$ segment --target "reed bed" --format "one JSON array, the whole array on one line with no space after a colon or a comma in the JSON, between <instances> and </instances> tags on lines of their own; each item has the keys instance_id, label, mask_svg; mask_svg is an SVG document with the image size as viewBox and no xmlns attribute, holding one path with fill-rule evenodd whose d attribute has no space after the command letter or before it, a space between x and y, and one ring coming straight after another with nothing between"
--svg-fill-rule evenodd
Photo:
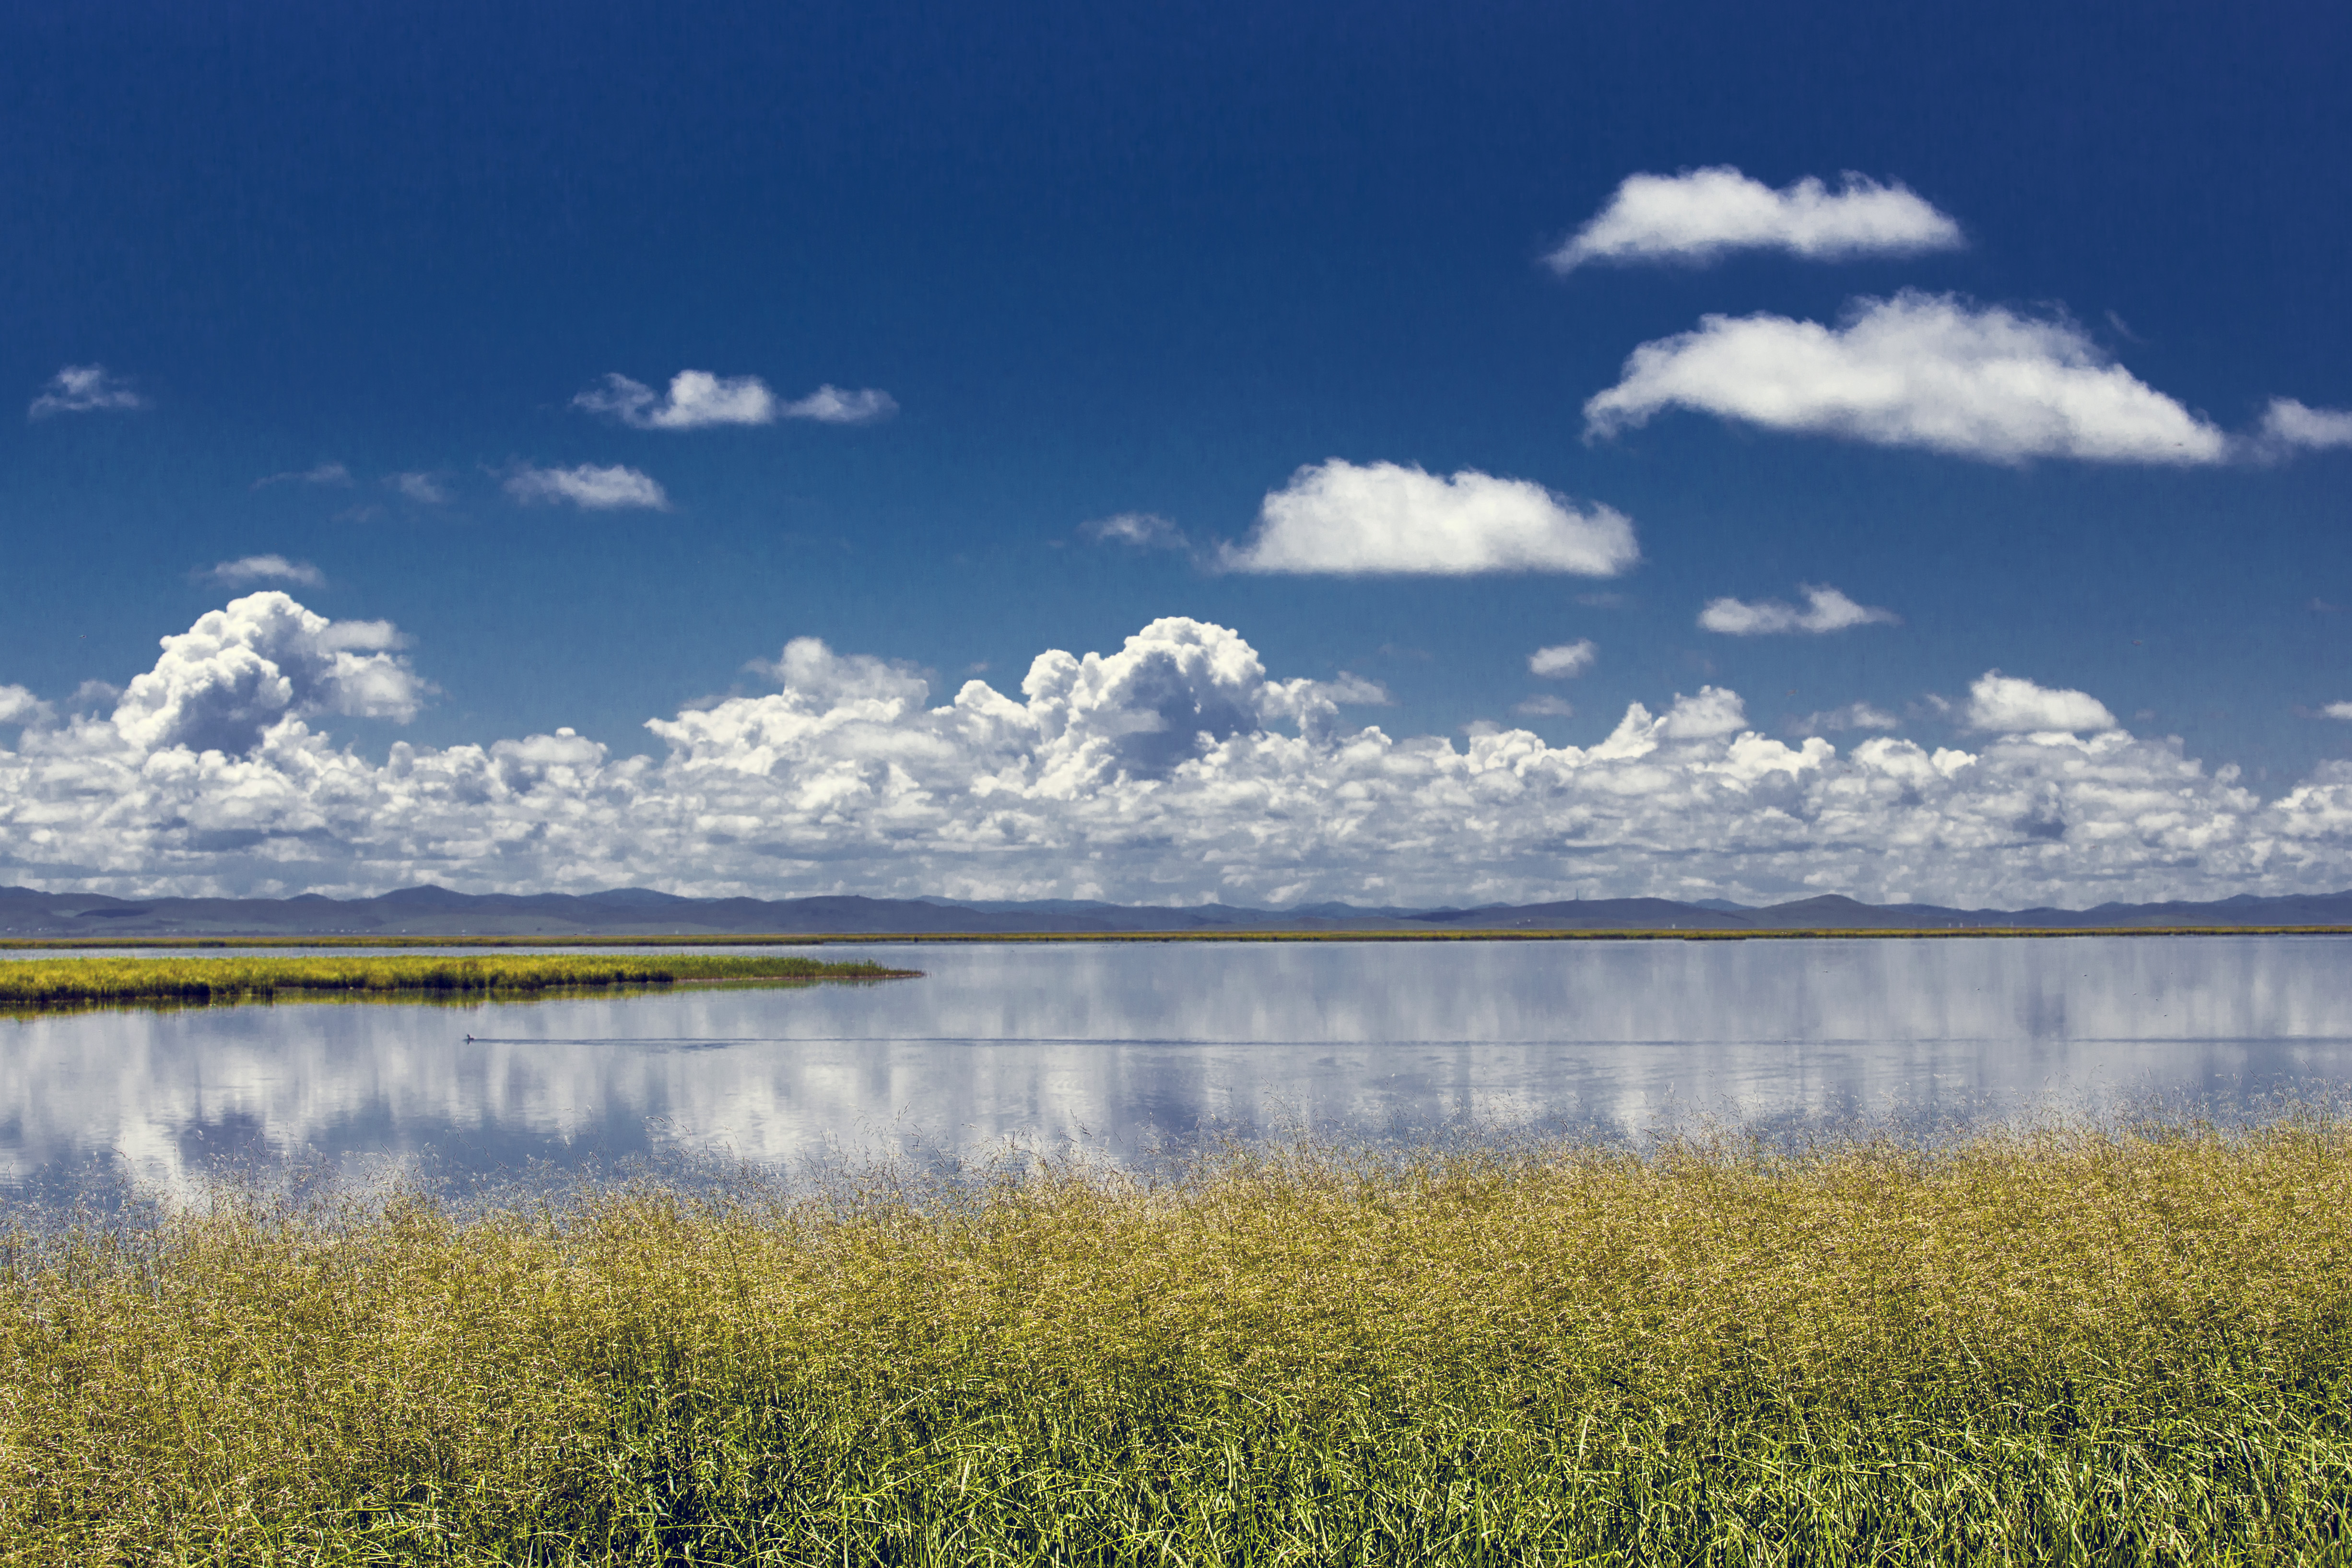
<instances>
[{"instance_id":1,"label":"reed bed","mask_svg":"<svg viewBox=\"0 0 2352 1568\"><path fill-rule=\"evenodd\" d=\"M0 1007L26 1008L146 1001L196 1002L265 1001L287 994L524 994L562 989L659 985L695 981L792 982L902 977L915 973L867 962L826 962L798 956L498 954L487 956L353 956L173 959L84 958L0 963Z\"/></svg>"},{"instance_id":2,"label":"reed bed","mask_svg":"<svg viewBox=\"0 0 2352 1568\"><path fill-rule=\"evenodd\" d=\"M2343 1560L2352 1467L2352 1135L2308 1118L2247 1132L2196 1128L1990 1135L1935 1151L1868 1141L1801 1151L1691 1142L1648 1153L1533 1143L1390 1158L1310 1149L1231 1152L1160 1181L1066 1165L965 1186L838 1182L817 1193L610 1184L551 1201L462 1212L412 1193L375 1200L234 1187L139 1226L47 1226L0 1237L0 1563L2296 1563Z\"/></svg>"}]
</instances>

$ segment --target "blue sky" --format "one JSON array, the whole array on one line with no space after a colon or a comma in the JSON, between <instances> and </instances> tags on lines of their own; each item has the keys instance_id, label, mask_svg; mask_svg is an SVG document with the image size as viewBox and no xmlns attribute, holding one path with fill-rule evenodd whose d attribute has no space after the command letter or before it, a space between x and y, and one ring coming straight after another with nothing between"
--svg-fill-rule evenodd
<instances>
[{"instance_id":1,"label":"blue sky","mask_svg":"<svg viewBox=\"0 0 2352 1568\"><path fill-rule=\"evenodd\" d=\"M1808 864L1885 895L2025 897L2352 883L2328 796L2303 795L2294 833L2261 815L2352 754L2350 701L2352 394L2346 20L2331 8L2042 5L1924 12L1879 6L16 6L0 23L0 372L27 414L0 421L0 687L19 690L0 775L0 880L120 889L349 890L417 879L573 888L608 878L712 890L1399 897L1507 842L1470 880L1489 891L1805 891ZM1041 651L1107 654L1162 616L1238 633L1272 682L1320 681L1326 747L1365 726L1468 750L1496 726L1580 757L1705 687L1739 694L1740 722L1689 740L1829 743L1800 801L1687 802L1718 825L1686 843L1560 793L1506 828L1458 800L1276 844L1198 814L1129 838L1088 820L1213 744L1270 730L1282 700L1186 687L1186 713L1242 703L1198 748L1150 691L1109 719L1085 789L1053 795L1042 742L1023 742L1025 848L968 859L974 753L934 756L919 811L825 817L811 781L856 773L878 803L899 738L760 763L780 804L737 801L719 841L685 805L662 848L482 861L482 844L551 843L552 795L425 835L396 804L362 822L228 775L84 842L57 803L110 724L124 780L174 747L261 769L265 721L292 720L350 768L572 731L604 748L594 768L683 766L659 722L720 698L789 700L790 638L927 680L884 728L944 704L974 674L1013 700ZM1955 818L1827 826L1826 779L1874 737L1990 759L2034 712L1977 693L1990 670L2101 708L2076 739L2122 735L2200 763L2196 823L2151 826L2152 774L2100 785L2035 763ZM120 707L135 676L216 695L279 644L234 627L174 674L156 646L244 595L276 589L362 640L310 639L321 680L177 730ZM760 380L766 420L652 428L680 372ZM1738 169L1741 190L1661 226L1628 179ZM1837 200L1908 193L1892 228L1836 241ZM1884 618L1786 631L1811 584ZM1832 240L1805 239L1803 180L1822 181ZM1873 832L1916 846L1895 881L1875 876ZM1576 554L1617 516L1639 557ZM336 656L383 659L366 689L329 680ZM1580 231L1623 243L1564 270L1555 258ZM1147 757L1117 740L1155 723L1176 739ZM582 406L623 375L646 398ZM712 868L797 811L757 858ZM575 806L624 786L582 774Z\"/></svg>"}]
</instances>

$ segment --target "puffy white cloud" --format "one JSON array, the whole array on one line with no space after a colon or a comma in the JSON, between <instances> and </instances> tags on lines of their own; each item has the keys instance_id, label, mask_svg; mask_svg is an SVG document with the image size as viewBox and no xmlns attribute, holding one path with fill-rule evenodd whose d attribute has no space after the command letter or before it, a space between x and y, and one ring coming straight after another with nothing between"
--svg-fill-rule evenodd
<instances>
[{"instance_id":1,"label":"puffy white cloud","mask_svg":"<svg viewBox=\"0 0 2352 1568\"><path fill-rule=\"evenodd\" d=\"M889 395L876 389L846 390L826 384L801 400L782 401L756 375L723 377L706 371L684 370L674 375L666 396L626 376L610 373L602 385L582 392L573 400L575 405L644 429L683 430L719 426L763 426L786 418L833 424L864 424L888 417L898 406Z\"/></svg>"},{"instance_id":2,"label":"puffy white cloud","mask_svg":"<svg viewBox=\"0 0 2352 1568\"><path fill-rule=\"evenodd\" d=\"M421 504L435 505L446 504L449 498L446 489L439 476L425 471L404 471L384 476L383 484L405 499Z\"/></svg>"},{"instance_id":3,"label":"puffy white cloud","mask_svg":"<svg viewBox=\"0 0 2352 1568\"><path fill-rule=\"evenodd\" d=\"M312 586L323 584L324 574L313 564L291 561L281 554L268 553L249 556L218 563L205 574L212 580L229 584L242 584L258 581L279 580Z\"/></svg>"},{"instance_id":4,"label":"puffy white cloud","mask_svg":"<svg viewBox=\"0 0 2352 1568\"><path fill-rule=\"evenodd\" d=\"M28 418L42 419L58 414L101 411L131 411L148 406L148 400L125 381L100 364L63 366L28 405Z\"/></svg>"},{"instance_id":5,"label":"puffy white cloud","mask_svg":"<svg viewBox=\"0 0 2352 1568\"><path fill-rule=\"evenodd\" d=\"M503 487L511 497L526 504L564 501L594 510L635 508L667 510L670 501L659 483L645 473L621 465L601 466L583 464L567 468L540 468L522 464L509 473Z\"/></svg>"},{"instance_id":6,"label":"puffy white cloud","mask_svg":"<svg viewBox=\"0 0 2352 1568\"><path fill-rule=\"evenodd\" d=\"M2338 701L2326 704L2321 710L2323 715L2329 718L2345 721L2352 721L2352 701Z\"/></svg>"},{"instance_id":7,"label":"puffy white cloud","mask_svg":"<svg viewBox=\"0 0 2352 1568\"><path fill-rule=\"evenodd\" d=\"M1819 736L1794 746L1758 732L1735 691L1706 687L1655 713L1637 702L1602 740L1554 746L1527 730L1485 726L1466 740L1396 736L1340 719L1348 683L1278 678L1235 631L1177 616L1152 623L1111 653L1043 652L1015 693L971 679L942 701L910 667L796 638L769 668L781 689L651 722L661 755L618 758L594 740L563 731L440 749L395 744L382 763L336 746L305 721L339 710L401 716L422 690L384 626L327 622L280 595L263 593L205 617L131 684L114 717L27 726L0 758L0 880L123 892L369 891L429 880L474 890L656 886L685 893L780 895L826 892L1150 900L1463 901L1653 893L1759 900L1832 889L1867 898L2007 905L2341 888L2352 845L2352 768L2325 771L2270 803L2165 742L2127 734L2092 700L1990 674L1973 695L1996 721L1972 752L1877 733L1843 751Z\"/></svg>"},{"instance_id":8,"label":"puffy white cloud","mask_svg":"<svg viewBox=\"0 0 2352 1568\"><path fill-rule=\"evenodd\" d=\"M2294 399L2276 398L2268 405L2260 432L2264 444L2279 448L2323 448L2352 447L2352 411L2311 408Z\"/></svg>"},{"instance_id":9,"label":"puffy white cloud","mask_svg":"<svg viewBox=\"0 0 2352 1568\"><path fill-rule=\"evenodd\" d=\"M1954 296L1906 291L1888 300L1860 300L1837 328L1774 315L1705 316L1696 331L1639 345L1628 359L1620 382L1587 401L1588 435L1605 437L1644 423L1665 408L1680 406L1791 432L1815 433L2007 462L2046 457L2162 464L2208 464L2229 458L2232 446L2222 431L2132 376L2067 321L2023 317L1999 307L1975 307Z\"/></svg>"},{"instance_id":10,"label":"puffy white cloud","mask_svg":"<svg viewBox=\"0 0 2352 1568\"><path fill-rule=\"evenodd\" d=\"M2005 676L1996 669L1988 671L1971 685L1967 721L1973 729L2005 733L2101 731L2117 728L2117 720L2098 700L2078 689L2043 688L2028 679Z\"/></svg>"},{"instance_id":11,"label":"puffy white cloud","mask_svg":"<svg viewBox=\"0 0 2352 1568\"><path fill-rule=\"evenodd\" d=\"M320 463L307 470L291 470L272 474L255 481L253 488L257 489L285 483L297 483L344 487L352 484L352 477L347 466L338 460Z\"/></svg>"},{"instance_id":12,"label":"puffy white cloud","mask_svg":"<svg viewBox=\"0 0 2352 1568\"><path fill-rule=\"evenodd\" d=\"M1256 533L1242 546L1225 546L1220 559L1228 569L1254 573L1468 574L1516 571L1551 571L1610 577L1633 565L1640 556L1630 520L1604 505L1584 510L1538 484L1465 469L1446 478L1388 461L1360 466L1335 458L1299 468L1286 487L1265 496Z\"/></svg>"},{"instance_id":13,"label":"puffy white cloud","mask_svg":"<svg viewBox=\"0 0 2352 1568\"><path fill-rule=\"evenodd\" d=\"M1571 643L1540 647L1528 657L1528 668L1531 673L1546 679L1567 679L1579 676L1591 668L1597 659L1597 647L1589 638Z\"/></svg>"},{"instance_id":14,"label":"puffy white cloud","mask_svg":"<svg viewBox=\"0 0 2352 1568\"><path fill-rule=\"evenodd\" d=\"M1960 247L1964 237L1954 220L1899 184L1886 184L1847 172L1835 192L1811 175L1777 191L1727 165L1667 176L1640 174L1626 178L1607 205L1547 259L1561 274L1593 261L1711 261L1734 249L1772 249L1812 259L1831 260L1867 255L1901 255Z\"/></svg>"},{"instance_id":15,"label":"puffy white cloud","mask_svg":"<svg viewBox=\"0 0 2352 1568\"><path fill-rule=\"evenodd\" d=\"M1181 530L1171 521L1157 514L1129 511L1091 521L1079 525L1081 534L1098 542L1118 542L1139 548L1181 548L1187 542Z\"/></svg>"},{"instance_id":16,"label":"puffy white cloud","mask_svg":"<svg viewBox=\"0 0 2352 1568\"><path fill-rule=\"evenodd\" d=\"M0 724L19 724L47 722L52 712L48 704L36 697L30 690L21 685L0 684Z\"/></svg>"},{"instance_id":17,"label":"puffy white cloud","mask_svg":"<svg viewBox=\"0 0 2352 1568\"><path fill-rule=\"evenodd\" d=\"M1781 601L1744 602L1728 596L1712 600L1701 610L1697 624L1704 629L1724 634L1744 636L1796 633L1824 634L1869 624L1896 624L1899 618L1886 609L1863 606L1834 587L1825 584L1799 584L1807 603L1801 609Z\"/></svg>"},{"instance_id":18,"label":"puffy white cloud","mask_svg":"<svg viewBox=\"0 0 2352 1568\"><path fill-rule=\"evenodd\" d=\"M253 750L280 722L330 714L408 720L414 716L428 689L396 649L402 639L388 621L329 621L278 591L266 591L243 597L201 617L188 632L163 638L156 666L130 681L112 714L112 728L130 744L150 752L168 748L241 753Z\"/></svg>"}]
</instances>

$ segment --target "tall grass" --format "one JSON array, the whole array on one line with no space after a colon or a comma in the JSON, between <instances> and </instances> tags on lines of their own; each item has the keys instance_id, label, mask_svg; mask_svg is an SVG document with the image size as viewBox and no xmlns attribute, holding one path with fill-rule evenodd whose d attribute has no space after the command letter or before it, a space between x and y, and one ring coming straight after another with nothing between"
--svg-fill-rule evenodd
<instances>
[{"instance_id":1,"label":"tall grass","mask_svg":"<svg viewBox=\"0 0 2352 1568\"><path fill-rule=\"evenodd\" d=\"M563 1202L462 1214L411 1194L376 1204L238 1189L143 1227L22 1230L0 1241L0 1562L278 1563L1339 1563L2313 1562L2343 1556L2352 1468L2352 1136L2311 1120L2260 1131L1997 1135L1937 1152L1869 1142L1798 1152L1683 1143L1645 1157L1562 1144L1377 1160L1308 1150L1225 1156L1167 1182L1064 1167L966 1190L874 1182L799 1197L760 1189L714 1195L649 1184L584 1188Z\"/></svg>"},{"instance_id":2,"label":"tall grass","mask_svg":"<svg viewBox=\"0 0 2352 1568\"><path fill-rule=\"evenodd\" d=\"M829 963L799 956L734 957L688 954L637 956L500 955L481 957L395 956L24 960L0 963L0 1008L153 1000L196 1001L268 1000L283 993L527 993L562 988L664 984L686 981L877 979L913 974L868 962Z\"/></svg>"}]
</instances>

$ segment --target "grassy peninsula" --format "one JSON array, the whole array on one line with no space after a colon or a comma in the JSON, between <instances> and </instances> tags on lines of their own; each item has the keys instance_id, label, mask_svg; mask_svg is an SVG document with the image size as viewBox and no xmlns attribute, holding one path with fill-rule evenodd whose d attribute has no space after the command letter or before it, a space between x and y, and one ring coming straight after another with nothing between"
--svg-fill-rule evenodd
<instances>
[{"instance_id":1,"label":"grassy peninsula","mask_svg":"<svg viewBox=\"0 0 2352 1568\"><path fill-rule=\"evenodd\" d=\"M1159 1182L1075 1169L933 1190L881 1178L819 1194L604 1186L551 1204L461 1214L416 1196L372 1205L234 1191L144 1226L20 1232L0 1240L0 1562L1062 1563L2302 1563L2343 1560L2352 1519L2352 1134L2317 1118L2242 1133L2201 1128L1991 1136L1937 1151L1869 1142L1797 1152L1688 1143L1649 1153L1533 1144L1401 1159L1303 1151L1226 1156Z\"/></svg>"},{"instance_id":2,"label":"grassy peninsula","mask_svg":"<svg viewBox=\"0 0 2352 1568\"><path fill-rule=\"evenodd\" d=\"M515 994L565 989L659 985L698 981L800 982L895 978L917 973L866 962L826 962L798 956L499 954L486 956L383 956L356 953L332 956L220 958L86 958L0 962L0 1007L29 1008L143 1002L228 1003L329 994Z\"/></svg>"}]
</instances>

